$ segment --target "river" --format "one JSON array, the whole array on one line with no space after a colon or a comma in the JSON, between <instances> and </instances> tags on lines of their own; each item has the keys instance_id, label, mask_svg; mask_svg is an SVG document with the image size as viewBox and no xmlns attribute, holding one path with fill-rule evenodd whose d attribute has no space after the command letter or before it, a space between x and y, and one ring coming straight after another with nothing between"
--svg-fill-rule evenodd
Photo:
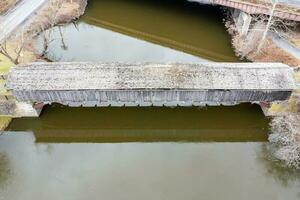
<instances>
[{"instance_id":1,"label":"river","mask_svg":"<svg viewBox=\"0 0 300 200\"><path fill-rule=\"evenodd\" d=\"M259 106L248 104L234 106L165 108L167 107L107 108L71 108L56 104L45 107L39 118L26 118L14 119L7 132L0 134L0 200L63 199L95 199L101 198L109 200L122 199L219 199L230 200L235 199L250 200L293 200L300 199L300 173L280 166L277 162L271 160L268 152L267 139L269 119L264 116ZM235 62L240 60L235 56L230 44L230 39L223 25L223 11L218 7L206 6L181 0L90 0L86 13L78 22L49 30L40 36L37 42L37 50L43 52L43 36L52 41L45 55L51 60L58 61L145 62L208 62L212 61Z\"/></svg>"},{"instance_id":2,"label":"river","mask_svg":"<svg viewBox=\"0 0 300 200\"><path fill-rule=\"evenodd\" d=\"M9 127L10 131L33 131L37 142L139 142L158 142L165 141L169 142L173 141L186 142L246 142L248 141L257 142L267 141L268 124L269 120L265 118L259 107L254 105L247 104L231 107L215 107L199 108L195 107L179 108L140 107L136 108L81 108L73 108L57 105L47 106L42 113L40 118L25 118L15 119Z\"/></svg>"},{"instance_id":3,"label":"river","mask_svg":"<svg viewBox=\"0 0 300 200\"><path fill-rule=\"evenodd\" d=\"M60 28L55 28L45 34L50 42L47 56L52 60L71 61L105 61L109 62L113 61L134 62L134 61L147 62L199 62L205 60L235 62L239 60L235 55L231 47L231 42L223 23L224 16L219 7L205 6L183 0L147 0L143 1L137 0L93 0L89 2L86 14L79 21L76 26L72 24Z\"/></svg>"}]
</instances>

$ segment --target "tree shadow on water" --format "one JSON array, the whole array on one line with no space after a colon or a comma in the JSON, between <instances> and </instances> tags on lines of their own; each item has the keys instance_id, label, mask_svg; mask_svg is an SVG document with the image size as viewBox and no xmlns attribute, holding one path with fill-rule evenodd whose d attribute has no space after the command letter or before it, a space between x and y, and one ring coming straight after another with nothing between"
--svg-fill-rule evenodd
<instances>
[{"instance_id":1,"label":"tree shadow on water","mask_svg":"<svg viewBox=\"0 0 300 200\"><path fill-rule=\"evenodd\" d=\"M262 164L266 171L265 172L267 176L271 176L272 177L277 181L281 183L284 187L287 187L291 185L299 184L300 187L300 170L295 169L284 166L284 164L272 156L270 148L269 143L263 143L260 149L257 153L257 155L258 163ZM300 192L298 195L300 196Z\"/></svg>"},{"instance_id":2,"label":"tree shadow on water","mask_svg":"<svg viewBox=\"0 0 300 200\"><path fill-rule=\"evenodd\" d=\"M11 170L9 164L9 160L6 154L2 152L0 152L0 191L6 184L7 186L7 183L11 174Z\"/></svg>"}]
</instances>

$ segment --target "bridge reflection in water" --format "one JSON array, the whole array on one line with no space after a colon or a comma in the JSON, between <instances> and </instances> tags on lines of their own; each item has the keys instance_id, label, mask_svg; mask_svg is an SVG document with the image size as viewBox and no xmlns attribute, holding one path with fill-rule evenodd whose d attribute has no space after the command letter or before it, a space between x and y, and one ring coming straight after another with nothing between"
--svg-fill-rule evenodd
<instances>
[{"instance_id":1,"label":"bridge reflection in water","mask_svg":"<svg viewBox=\"0 0 300 200\"><path fill-rule=\"evenodd\" d=\"M232 50L230 37L226 31L223 22L224 17L218 6L203 5L196 2L192 2L184 0L131 0L89 0L88 6L84 16L79 20L89 24L107 29L163 46L168 47L207 59L215 61L224 61L228 62L239 61ZM115 40L109 44L117 43ZM78 43L78 38L73 42ZM95 42L99 39L94 38Z\"/></svg>"},{"instance_id":2,"label":"bridge reflection in water","mask_svg":"<svg viewBox=\"0 0 300 200\"><path fill-rule=\"evenodd\" d=\"M56 143L67 142L134 142L193 142L232 142L255 141L266 141L269 121L260 110L258 105L244 104L237 106L223 107L225 106L199 108L195 107L178 107L174 108L160 107L133 107L129 108L121 107L94 108L70 107L54 104L45 108L40 118L24 118L14 119L9 128L10 131L33 131L36 138L36 142L52 142Z\"/></svg>"}]
</instances>

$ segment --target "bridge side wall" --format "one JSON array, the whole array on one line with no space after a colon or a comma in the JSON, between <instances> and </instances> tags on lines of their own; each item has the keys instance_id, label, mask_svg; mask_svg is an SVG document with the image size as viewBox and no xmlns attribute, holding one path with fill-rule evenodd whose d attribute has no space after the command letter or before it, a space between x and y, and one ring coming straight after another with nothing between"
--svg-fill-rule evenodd
<instances>
[{"instance_id":1,"label":"bridge side wall","mask_svg":"<svg viewBox=\"0 0 300 200\"><path fill-rule=\"evenodd\" d=\"M114 105L130 105L134 106L139 105L188 105L197 105L206 104L211 105L226 104L231 105L246 102L269 102L288 99L291 94L291 91L264 91L242 90L193 90L189 91L185 90L113 90L109 91L93 90L86 90L82 91L78 90L74 91L13 91L14 96L20 101L52 103L59 103L71 106L93 106L97 105L101 106Z\"/></svg>"},{"instance_id":2,"label":"bridge side wall","mask_svg":"<svg viewBox=\"0 0 300 200\"><path fill-rule=\"evenodd\" d=\"M262 14L269 15L270 13L270 8L266 6L259 4L250 3L246 2L243 2L235 0L209 0L211 4L216 4L241 10L249 14ZM300 13L295 11L288 10L288 8L284 9L277 8L274 13L274 17L275 16L285 19L297 21L300 21Z\"/></svg>"}]
</instances>

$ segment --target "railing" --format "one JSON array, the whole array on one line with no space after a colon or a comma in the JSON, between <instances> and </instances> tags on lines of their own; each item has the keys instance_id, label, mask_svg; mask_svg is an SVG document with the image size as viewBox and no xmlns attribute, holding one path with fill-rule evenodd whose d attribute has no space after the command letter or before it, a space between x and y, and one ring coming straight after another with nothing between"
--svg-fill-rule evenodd
<instances>
[{"instance_id":1,"label":"railing","mask_svg":"<svg viewBox=\"0 0 300 200\"><path fill-rule=\"evenodd\" d=\"M266 5L248 2L237 0L210 0L211 3L239 9L250 14L259 14L257 13L269 15L270 11L270 7L266 6ZM276 16L282 18L291 20L300 21L300 8L298 12L298 10L290 10L290 6L289 9L277 8L275 9L274 16ZM282 3L277 5L282 7Z\"/></svg>"}]
</instances>

